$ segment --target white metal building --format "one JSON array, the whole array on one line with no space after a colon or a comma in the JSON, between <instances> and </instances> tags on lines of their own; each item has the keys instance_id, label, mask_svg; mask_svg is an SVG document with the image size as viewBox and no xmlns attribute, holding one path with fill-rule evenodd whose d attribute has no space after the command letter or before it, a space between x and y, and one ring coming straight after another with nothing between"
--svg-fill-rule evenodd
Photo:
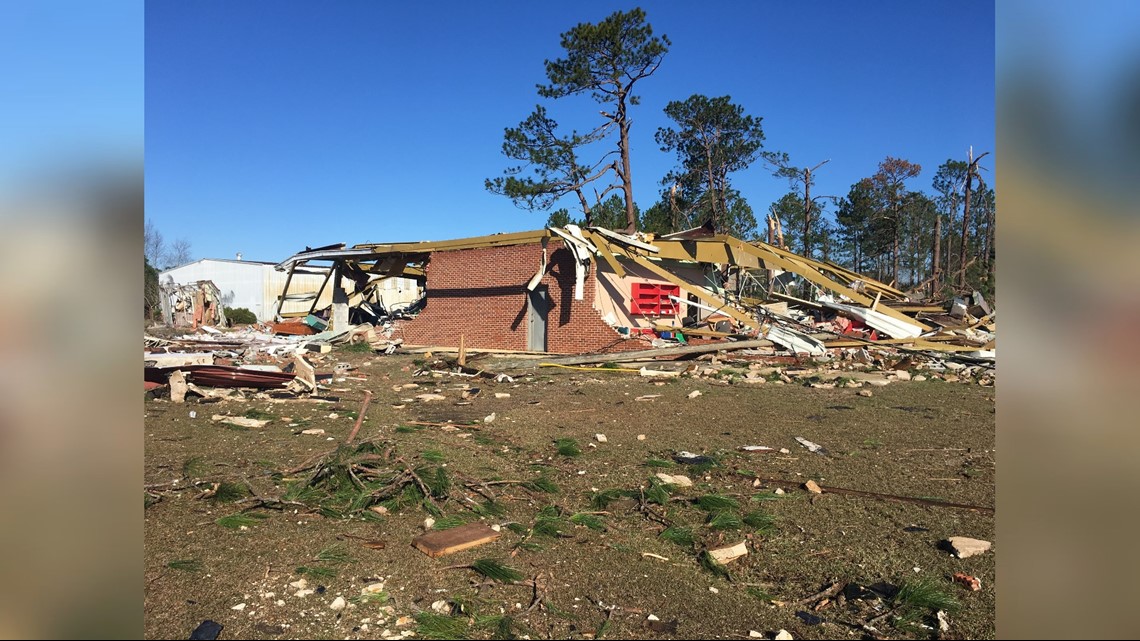
<instances>
[{"instance_id":1,"label":"white metal building","mask_svg":"<svg viewBox=\"0 0 1140 641\"><path fill-rule=\"evenodd\" d=\"M288 273L274 269L276 263L228 259L201 259L191 263L162 271L159 281L186 284L204 280L212 281L221 292L223 303L226 307L250 309L260 321L272 321L276 310L277 301L283 290ZM283 308L283 313L309 311L314 295L320 290L329 268L307 267L296 269L289 287L289 295ZM386 307L398 303L408 303L417 299L418 293L416 281L404 278L391 278L381 284L378 291L382 302ZM332 300L332 279L321 294L318 309L330 305ZM351 288L351 281L346 282Z\"/></svg>"}]
</instances>

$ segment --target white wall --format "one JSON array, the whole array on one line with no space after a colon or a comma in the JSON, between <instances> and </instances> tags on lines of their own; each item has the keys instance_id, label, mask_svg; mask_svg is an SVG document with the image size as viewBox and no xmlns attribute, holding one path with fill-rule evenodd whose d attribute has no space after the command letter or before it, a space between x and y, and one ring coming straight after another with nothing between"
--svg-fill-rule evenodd
<instances>
[{"instance_id":1,"label":"white wall","mask_svg":"<svg viewBox=\"0 0 1140 641\"><path fill-rule=\"evenodd\" d=\"M160 282L172 281L179 284L186 284L202 280L212 281L219 288L225 307L244 307L254 313L260 321L272 321L278 300L289 272L277 272L271 264L203 259L193 263L164 271L160 273ZM381 285L380 294L385 306L398 302L410 302L416 300L418 293L415 279L391 278ZM289 285L289 296L305 293L317 293L325 279L323 274L295 273ZM313 303L311 299L303 301L286 301L282 311L286 313L307 311ZM331 304L332 284L331 278L321 295L318 309ZM345 279L346 286L351 287L352 281Z\"/></svg>"}]
</instances>

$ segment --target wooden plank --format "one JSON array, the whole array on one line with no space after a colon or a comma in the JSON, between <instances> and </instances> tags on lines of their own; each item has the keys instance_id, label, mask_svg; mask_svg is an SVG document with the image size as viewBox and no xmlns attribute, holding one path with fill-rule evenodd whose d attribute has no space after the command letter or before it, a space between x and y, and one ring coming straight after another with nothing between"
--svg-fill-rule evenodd
<instances>
[{"instance_id":1,"label":"wooden plank","mask_svg":"<svg viewBox=\"0 0 1140 641\"><path fill-rule=\"evenodd\" d=\"M598 249L598 253L618 277L626 277L626 272L623 266L617 260L613 254L609 250L607 246L597 241L594 236L589 231L585 231L586 238L593 242Z\"/></svg>"},{"instance_id":2,"label":"wooden plank","mask_svg":"<svg viewBox=\"0 0 1140 641\"><path fill-rule=\"evenodd\" d=\"M437 558L497 540L502 535L483 523L470 523L459 527L428 532L413 539L412 544L415 548L433 558Z\"/></svg>"}]
</instances>

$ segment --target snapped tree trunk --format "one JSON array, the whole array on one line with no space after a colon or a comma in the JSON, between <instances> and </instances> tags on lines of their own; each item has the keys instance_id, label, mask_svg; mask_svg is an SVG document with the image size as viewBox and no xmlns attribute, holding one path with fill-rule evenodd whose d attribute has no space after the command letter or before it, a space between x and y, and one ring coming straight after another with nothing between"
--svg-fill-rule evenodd
<instances>
[{"instance_id":1,"label":"snapped tree trunk","mask_svg":"<svg viewBox=\"0 0 1140 641\"><path fill-rule=\"evenodd\" d=\"M630 124L627 118L625 97L624 93L619 96L618 112L620 125L620 151L622 166L622 176L627 218L627 230L631 232L637 231L638 224L633 196L630 164L629 131Z\"/></svg>"}]
</instances>

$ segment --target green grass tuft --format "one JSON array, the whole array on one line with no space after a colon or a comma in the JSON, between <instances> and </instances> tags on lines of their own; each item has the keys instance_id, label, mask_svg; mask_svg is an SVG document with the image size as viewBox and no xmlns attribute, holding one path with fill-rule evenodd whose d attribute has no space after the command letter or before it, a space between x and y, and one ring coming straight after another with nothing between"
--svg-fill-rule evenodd
<instances>
[{"instance_id":1,"label":"green grass tuft","mask_svg":"<svg viewBox=\"0 0 1140 641\"><path fill-rule=\"evenodd\" d=\"M652 458L647 460L645 464L646 467L655 468L667 468L674 467L677 465L672 461L662 459Z\"/></svg>"},{"instance_id":2,"label":"green grass tuft","mask_svg":"<svg viewBox=\"0 0 1140 641\"><path fill-rule=\"evenodd\" d=\"M488 578L501 583L511 583L522 580L524 576L522 573L493 559L480 559L471 564L472 569Z\"/></svg>"},{"instance_id":3,"label":"green grass tuft","mask_svg":"<svg viewBox=\"0 0 1140 641\"><path fill-rule=\"evenodd\" d=\"M539 477L532 481L523 484L523 487L531 491L550 493L558 493L559 489L558 485L544 475Z\"/></svg>"},{"instance_id":4,"label":"green grass tuft","mask_svg":"<svg viewBox=\"0 0 1140 641\"><path fill-rule=\"evenodd\" d=\"M731 577L729 572L725 566L719 563L718 563L706 550L699 555L699 561L702 567L715 575L730 579Z\"/></svg>"},{"instance_id":5,"label":"green grass tuft","mask_svg":"<svg viewBox=\"0 0 1140 641\"><path fill-rule=\"evenodd\" d=\"M736 513L724 511L726 512L716 512L711 515L708 523L709 527L715 530L731 530L740 529L744 524L741 518Z\"/></svg>"},{"instance_id":6,"label":"green grass tuft","mask_svg":"<svg viewBox=\"0 0 1140 641\"><path fill-rule=\"evenodd\" d=\"M591 496L590 503L592 508L599 511L606 510L611 503L629 495L627 491L615 488L600 491L595 493Z\"/></svg>"},{"instance_id":7,"label":"green grass tuft","mask_svg":"<svg viewBox=\"0 0 1140 641\"><path fill-rule=\"evenodd\" d=\"M569 438L562 438L555 441L558 453L563 456L570 457L575 457L581 455L582 451L576 440Z\"/></svg>"},{"instance_id":8,"label":"green grass tuft","mask_svg":"<svg viewBox=\"0 0 1140 641\"><path fill-rule=\"evenodd\" d=\"M278 418L277 415L254 408L250 408L244 412L243 416L247 418L259 420L272 420Z\"/></svg>"},{"instance_id":9,"label":"green grass tuft","mask_svg":"<svg viewBox=\"0 0 1140 641\"><path fill-rule=\"evenodd\" d=\"M467 623L466 618L457 618L424 611L416 614L415 619L417 623L416 636L420 638L431 639L450 640L467 639Z\"/></svg>"},{"instance_id":10,"label":"green grass tuft","mask_svg":"<svg viewBox=\"0 0 1140 641\"><path fill-rule=\"evenodd\" d=\"M697 506L701 509L707 512L720 512L730 510L735 510L739 508L739 503L735 500L729 497L717 494L709 494L697 498Z\"/></svg>"},{"instance_id":11,"label":"green grass tuft","mask_svg":"<svg viewBox=\"0 0 1140 641\"><path fill-rule=\"evenodd\" d=\"M167 564L167 567L173 569L190 572L197 572L201 570L203 566L200 560L196 559L188 559L184 560L178 560L172 561Z\"/></svg>"},{"instance_id":12,"label":"green grass tuft","mask_svg":"<svg viewBox=\"0 0 1140 641\"><path fill-rule=\"evenodd\" d=\"M768 602L774 599L772 595L763 589L758 587L750 586L745 589L746 593L762 601Z\"/></svg>"},{"instance_id":13,"label":"green grass tuft","mask_svg":"<svg viewBox=\"0 0 1140 641\"><path fill-rule=\"evenodd\" d=\"M680 546L687 547L692 546L694 539L692 529L687 527L677 526L671 526L659 534L660 538Z\"/></svg>"},{"instance_id":14,"label":"green grass tuft","mask_svg":"<svg viewBox=\"0 0 1140 641\"><path fill-rule=\"evenodd\" d=\"M894 598L894 602L906 609L917 610L929 609L933 611L942 610L953 612L960 608L960 602L939 582L930 578L924 578L911 581L903 582Z\"/></svg>"},{"instance_id":15,"label":"green grass tuft","mask_svg":"<svg viewBox=\"0 0 1140 641\"><path fill-rule=\"evenodd\" d=\"M743 523L752 528L758 533L765 534L769 533L774 529L776 518L771 515L757 510L745 514L743 518Z\"/></svg>"},{"instance_id":16,"label":"green grass tuft","mask_svg":"<svg viewBox=\"0 0 1140 641\"><path fill-rule=\"evenodd\" d=\"M357 343L350 343L337 348L339 352L364 354L371 354L373 350L370 344L366 341L362 341Z\"/></svg>"},{"instance_id":17,"label":"green grass tuft","mask_svg":"<svg viewBox=\"0 0 1140 641\"><path fill-rule=\"evenodd\" d=\"M443 530L455 528L466 524L467 520L461 515L453 515L437 519L432 527L436 530Z\"/></svg>"},{"instance_id":18,"label":"green grass tuft","mask_svg":"<svg viewBox=\"0 0 1140 641\"><path fill-rule=\"evenodd\" d=\"M299 575L306 575L318 579L330 579L337 576L337 570L330 568L315 566L301 566L296 568L296 573Z\"/></svg>"},{"instance_id":19,"label":"green grass tuft","mask_svg":"<svg viewBox=\"0 0 1140 641\"><path fill-rule=\"evenodd\" d=\"M237 513L219 518L215 521L217 524L230 529L238 529L242 526L251 526L268 517L266 515L257 513Z\"/></svg>"},{"instance_id":20,"label":"green grass tuft","mask_svg":"<svg viewBox=\"0 0 1140 641\"><path fill-rule=\"evenodd\" d=\"M214 494L208 499L212 501L226 503L231 503L239 500L249 495L249 491L247 487L239 483L225 482L221 482Z\"/></svg>"},{"instance_id":21,"label":"green grass tuft","mask_svg":"<svg viewBox=\"0 0 1140 641\"><path fill-rule=\"evenodd\" d=\"M207 472L209 467L203 457L199 456L195 456L185 460L182 467L182 473L183 477L188 478L200 477Z\"/></svg>"},{"instance_id":22,"label":"green grass tuft","mask_svg":"<svg viewBox=\"0 0 1140 641\"><path fill-rule=\"evenodd\" d=\"M663 483L658 479L654 477L649 479L648 486L644 494L646 501L660 505L666 505L669 500L669 486Z\"/></svg>"},{"instance_id":23,"label":"green grass tuft","mask_svg":"<svg viewBox=\"0 0 1140 641\"><path fill-rule=\"evenodd\" d=\"M602 530L605 528L603 519L599 516L585 513L579 513L570 517L570 521L576 525L581 525L593 530Z\"/></svg>"},{"instance_id":24,"label":"green grass tuft","mask_svg":"<svg viewBox=\"0 0 1140 641\"><path fill-rule=\"evenodd\" d=\"M351 563L355 560L342 545L335 544L325 548L319 552L315 559L317 561L326 563L341 564Z\"/></svg>"},{"instance_id":25,"label":"green grass tuft","mask_svg":"<svg viewBox=\"0 0 1140 641\"><path fill-rule=\"evenodd\" d=\"M425 450L421 455L424 460L434 463L441 463L445 461L444 454L438 450L432 449L430 450Z\"/></svg>"}]
</instances>

